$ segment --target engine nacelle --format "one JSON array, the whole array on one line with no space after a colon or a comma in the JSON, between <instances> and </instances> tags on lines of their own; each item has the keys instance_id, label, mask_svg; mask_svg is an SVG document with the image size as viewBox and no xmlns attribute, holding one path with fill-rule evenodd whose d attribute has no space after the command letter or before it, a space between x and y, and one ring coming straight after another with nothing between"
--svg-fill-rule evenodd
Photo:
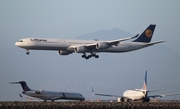
<instances>
[{"instance_id":1,"label":"engine nacelle","mask_svg":"<svg viewBox=\"0 0 180 109\"><path fill-rule=\"evenodd\" d=\"M122 98L118 98L117 101L120 102L124 102L124 99Z\"/></svg>"},{"instance_id":2,"label":"engine nacelle","mask_svg":"<svg viewBox=\"0 0 180 109\"><path fill-rule=\"evenodd\" d=\"M39 90L35 91L36 94L40 94L41 92L41 90Z\"/></svg>"},{"instance_id":3,"label":"engine nacelle","mask_svg":"<svg viewBox=\"0 0 180 109\"><path fill-rule=\"evenodd\" d=\"M68 51L67 51L60 50L57 52L61 55L68 55L72 53Z\"/></svg>"},{"instance_id":4,"label":"engine nacelle","mask_svg":"<svg viewBox=\"0 0 180 109\"><path fill-rule=\"evenodd\" d=\"M97 43L96 46L97 49L106 49L112 46L109 46L111 45L106 42L100 42L102 43Z\"/></svg>"},{"instance_id":5,"label":"engine nacelle","mask_svg":"<svg viewBox=\"0 0 180 109\"><path fill-rule=\"evenodd\" d=\"M24 91L21 93L26 94L33 94L37 92L33 90L29 91Z\"/></svg>"},{"instance_id":6,"label":"engine nacelle","mask_svg":"<svg viewBox=\"0 0 180 109\"><path fill-rule=\"evenodd\" d=\"M82 46L77 46L79 47L75 47L74 50L76 53L85 53L88 49L86 47Z\"/></svg>"}]
</instances>

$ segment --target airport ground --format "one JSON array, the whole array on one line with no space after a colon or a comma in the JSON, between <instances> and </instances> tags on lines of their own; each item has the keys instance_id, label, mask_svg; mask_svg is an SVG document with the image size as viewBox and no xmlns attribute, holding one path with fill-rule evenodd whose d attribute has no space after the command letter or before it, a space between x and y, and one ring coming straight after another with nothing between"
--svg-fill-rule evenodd
<instances>
[{"instance_id":1,"label":"airport ground","mask_svg":"<svg viewBox=\"0 0 180 109\"><path fill-rule=\"evenodd\" d=\"M20 102L14 101L16 102L0 102L0 109L36 109L34 108L43 109L180 109L180 102L142 102L144 103L140 102L105 102L70 102Z\"/></svg>"}]
</instances>

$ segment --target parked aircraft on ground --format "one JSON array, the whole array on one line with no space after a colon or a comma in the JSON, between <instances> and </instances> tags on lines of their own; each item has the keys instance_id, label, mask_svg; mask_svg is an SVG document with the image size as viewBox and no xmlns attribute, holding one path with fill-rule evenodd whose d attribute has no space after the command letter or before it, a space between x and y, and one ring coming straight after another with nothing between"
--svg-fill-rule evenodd
<instances>
[{"instance_id":1,"label":"parked aircraft on ground","mask_svg":"<svg viewBox=\"0 0 180 109\"><path fill-rule=\"evenodd\" d=\"M22 93L28 96L29 96L41 99L45 101L46 102L48 100L52 100L50 101L54 102L54 100L61 100L59 99L68 100L78 100L83 101L86 99L79 93L63 92L46 91L44 90L33 90L28 87L25 81L21 81L19 82L12 82L9 84L21 84L23 91ZM20 95L21 97L23 96L21 95Z\"/></svg>"},{"instance_id":2,"label":"parked aircraft on ground","mask_svg":"<svg viewBox=\"0 0 180 109\"><path fill-rule=\"evenodd\" d=\"M106 96L118 98L118 102L124 102L124 101L128 102L132 100L132 101L136 101L141 100L144 102L149 102L150 100L150 98L161 97L167 96L180 95L180 93L165 94L159 95L148 95L149 92L153 92L162 90L164 89L154 90L147 90L147 72L146 70L145 77L143 87L140 89L132 89L124 91L123 96L116 95L102 94L94 93L93 87L92 90L93 95Z\"/></svg>"},{"instance_id":3,"label":"parked aircraft on ground","mask_svg":"<svg viewBox=\"0 0 180 109\"><path fill-rule=\"evenodd\" d=\"M52 50L59 51L57 52L61 55L68 55L75 52L76 53L83 53L82 58L88 59L92 57L99 58L99 55L95 54L98 52L105 52L116 53L127 52L140 49L146 47L156 44L161 43L166 41L159 41L151 42L151 39L153 35L154 31L156 25L149 25L142 34L138 37L138 33L137 35L132 37L114 40L108 41L90 40L77 40L59 39L40 38L28 38L20 39L17 43L16 41L15 45L24 49L26 49L26 53L27 55L29 54L29 50ZM135 38L136 38L137 36L138 38L131 42L126 42L124 41L129 40ZM90 53L90 55L86 55L86 53Z\"/></svg>"}]
</instances>

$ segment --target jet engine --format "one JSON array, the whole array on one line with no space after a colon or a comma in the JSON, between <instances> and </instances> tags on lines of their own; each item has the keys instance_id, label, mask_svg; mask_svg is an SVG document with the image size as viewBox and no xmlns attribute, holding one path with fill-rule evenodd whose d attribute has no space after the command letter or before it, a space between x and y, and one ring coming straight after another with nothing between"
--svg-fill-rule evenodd
<instances>
[{"instance_id":1,"label":"jet engine","mask_svg":"<svg viewBox=\"0 0 180 109\"><path fill-rule=\"evenodd\" d=\"M79 47L75 47L74 50L76 53L85 53L88 49L86 47L82 46L77 46Z\"/></svg>"},{"instance_id":2,"label":"jet engine","mask_svg":"<svg viewBox=\"0 0 180 109\"><path fill-rule=\"evenodd\" d=\"M124 99L122 98L118 98L117 101L120 102L124 102Z\"/></svg>"},{"instance_id":3,"label":"jet engine","mask_svg":"<svg viewBox=\"0 0 180 109\"><path fill-rule=\"evenodd\" d=\"M60 50L57 52L61 55L68 55L72 53L68 51L67 51Z\"/></svg>"},{"instance_id":4,"label":"jet engine","mask_svg":"<svg viewBox=\"0 0 180 109\"><path fill-rule=\"evenodd\" d=\"M40 94L41 92L41 90L39 90L35 91L36 94Z\"/></svg>"},{"instance_id":5,"label":"jet engine","mask_svg":"<svg viewBox=\"0 0 180 109\"><path fill-rule=\"evenodd\" d=\"M112 46L109 46L111 45L106 42L100 42L102 43L97 43L96 46L97 49L106 49Z\"/></svg>"},{"instance_id":6,"label":"jet engine","mask_svg":"<svg viewBox=\"0 0 180 109\"><path fill-rule=\"evenodd\" d=\"M144 98L143 101L144 102L149 102L150 100L149 96L148 98Z\"/></svg>"}]
</instances>

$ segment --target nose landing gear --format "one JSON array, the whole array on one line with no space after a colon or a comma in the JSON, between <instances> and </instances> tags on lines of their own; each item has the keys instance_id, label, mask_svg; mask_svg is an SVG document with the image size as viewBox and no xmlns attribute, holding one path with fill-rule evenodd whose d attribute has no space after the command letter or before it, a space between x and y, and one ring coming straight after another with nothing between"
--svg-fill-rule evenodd
<instances>
[{"instance_id":1,"label":"nose landing gear","mask_svg":"<svg viewBox=\"0 0 180 109\"><path fill-rule=\"evenodd\" d=\"M26 49L26 55L29 55L30 53L28 49Z\"/></svg>"}]
</instances>

